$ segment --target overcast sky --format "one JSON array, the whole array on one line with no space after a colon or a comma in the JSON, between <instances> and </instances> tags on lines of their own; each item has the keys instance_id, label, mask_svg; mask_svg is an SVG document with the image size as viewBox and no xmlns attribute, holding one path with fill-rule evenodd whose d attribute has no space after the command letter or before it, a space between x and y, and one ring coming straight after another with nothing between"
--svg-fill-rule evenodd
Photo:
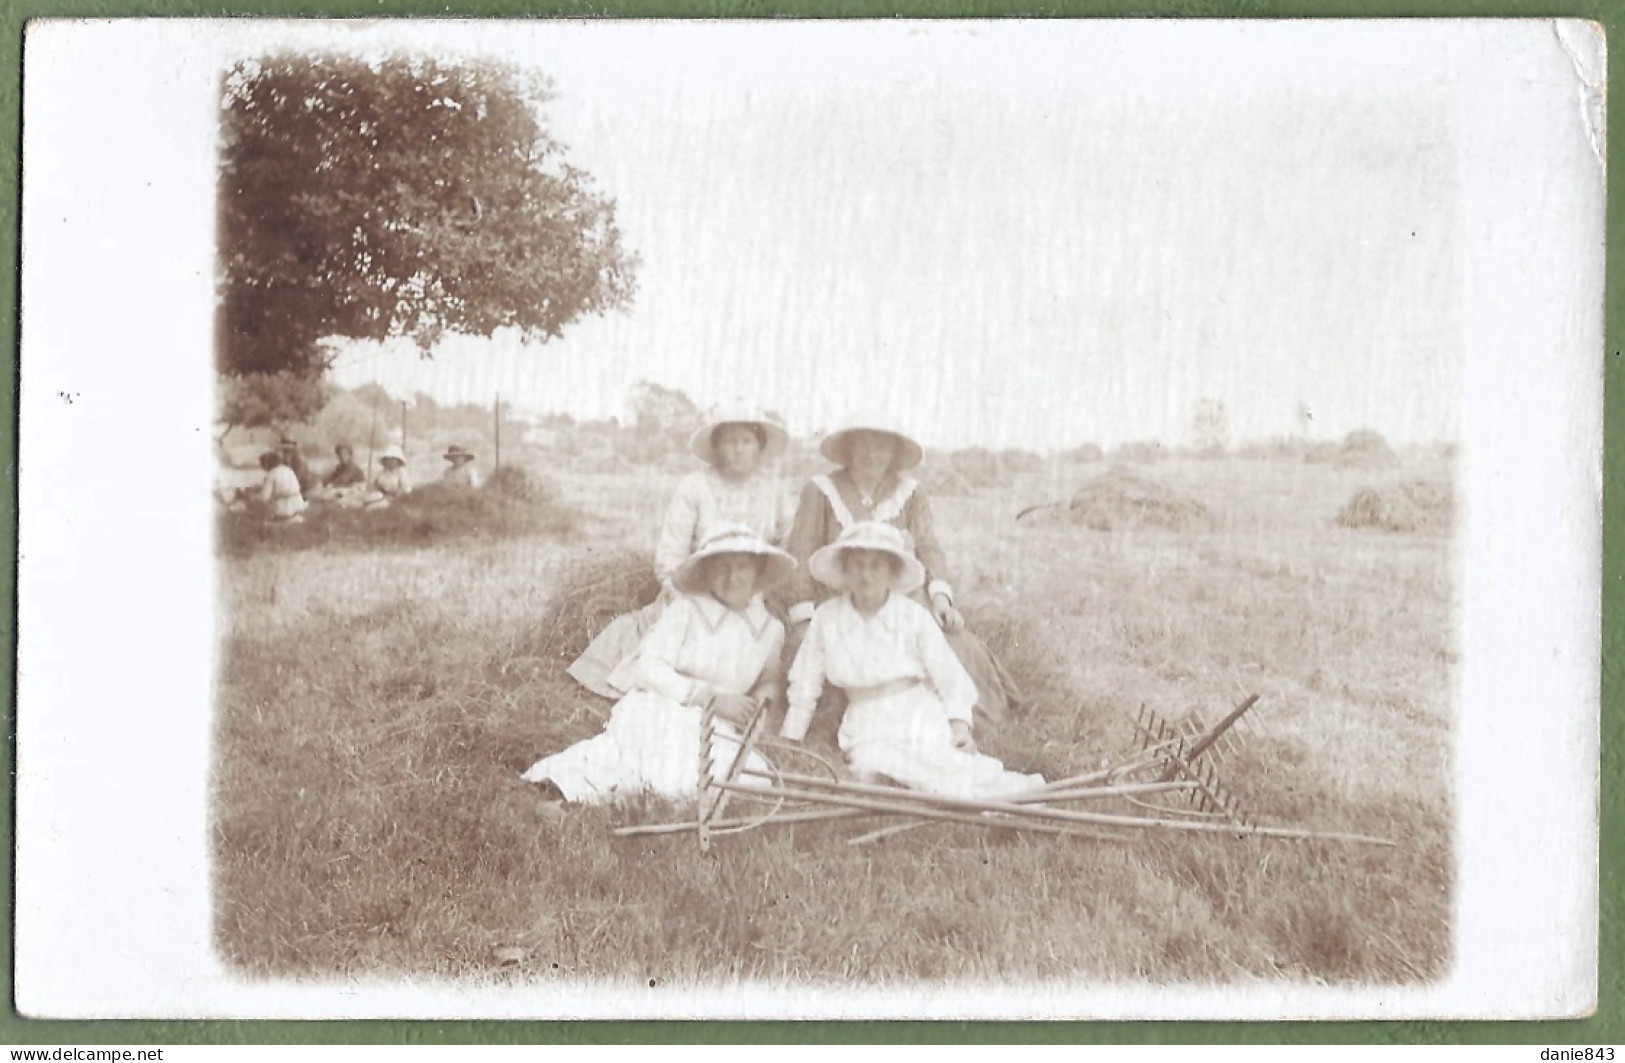
<instances>
[{"instance_id":1,"label":"overcast sky","mask_svg":"<svg viewBox=\"0 0 1625 1063\"><path fill-rule=\"evenodd\" d=\"M988 25L532 25L366 40L369 48L422 45L506 57L551 74L559 94L547 117L576 160L616 202L626 241L642 258L637 299L628 311L577 323L561 341L531 348L514 338L448 342L426 363L409 348L346 350L335 379L349 386L374 378L393 391L488 403L497 392L518 406L590 416L623 414L629 386L642 378L683 389L703 405L736 395L783 412L798 431L828 427L855 413L880 412L937 445L1053 447L1141 438L1185 441L1198 399L1224 402L1235 437L1303 434L1326 439L1369 425L1400 441L1452 438L1459 430L1464 259L1454 71L1450 53L1428 34L1375 25L1355 34L1307 24L1200 26L1113 24Z\"/></svg>"}]
</instances>

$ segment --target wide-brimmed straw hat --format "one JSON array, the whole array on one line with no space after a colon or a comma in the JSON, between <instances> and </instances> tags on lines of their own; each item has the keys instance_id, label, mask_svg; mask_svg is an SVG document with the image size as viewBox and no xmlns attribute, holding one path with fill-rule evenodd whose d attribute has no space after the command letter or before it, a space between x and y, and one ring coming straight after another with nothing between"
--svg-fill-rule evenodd
<instances>
[{"instance_id":1,"label":"wide-brimmed straw hat","mask_svg":"<svg viewBox=\"0 0 1625 1063\"><path fill-rule=\"evenodd\" d=\"M672 578L673 585L686 593L698 593L706 590L705 565L707 558L730 554L743 554L758 557L762 559L753 593L761 593L783 581L796 568L796 562L791 556L768 543L747 526L735 523L720 523L711 528L693 554L678 566Z\"/></svg>"},{"instance_id":2,"label":"wide-brimmed straw hat","mask_svg":"<svg viewBox=\"0 0 1625 1063\"><path fill-rule=\"evenodd\" d=\"M456 462L464 460L474 460L476 456L474 453L457 444L451 444L443 456L444 460L452 461Z\"/></svg>"},{"instance_id":3,"label":"wide-brimmed straw hat","mask_svg":"<svg viewBox=\"0 0 1625 1063\"><path fill-rule=\"evenodd\" d=\"M925 572L899 529L882 522L856 522L844 529L836 541L816 551L809 560L808 569L814 578L837 590L846 590L846 578L842 565L842 555L848 551L865 550L885 553L897 558L900 563L891 590L901 593L911 592L925 581Z\"/></svg>"},{"instance_id":4,"label":"wide-brimmed straw hat","mask_svg":"<svg viewBox=\"0 0 1625 1063\"><path fill-rule=\"evenodd\" d=\"M690 450L708 464L716 465L717 459L713 444L713 433L726 424L741 424L757 429L762 443L761 461L769 461L784 453L788 443L788 435L783 428L770 420L759 410L740 404L730 404L716 409L709 414L706 421L691 435Z\"/></svg>"},{"instance_id":5,"label":"wide-brimmed straw hat","mask_svg":"<svg viewBox=\"0 0 1625 1063\"><path fill-rule=\"evenodd\" d=\"M379 454L379 460L384 461L392 458L399 461L404 465L406 462L402 449L398 445L392 444L385 447Z\"/></svg>"},{"instance_id":6,"label":"wide-brimmed straw hat","mask_svg":"<svg viewBox=\"0 0 1625 1063\"><path fill-rule=\"evenodd\" d=\"M896 442L897 452L892 465L894 471L900 471L918 466L923 458L923 449L920 444L910 437L892 428L882 426L868 419L854 419L847 422L840 428L826 437L820 444L820 451L829 460L843 467L848 467L850 460L848 447L852 437L859 432L869 432L892 437Z\"/></svg>"}]
</instances>

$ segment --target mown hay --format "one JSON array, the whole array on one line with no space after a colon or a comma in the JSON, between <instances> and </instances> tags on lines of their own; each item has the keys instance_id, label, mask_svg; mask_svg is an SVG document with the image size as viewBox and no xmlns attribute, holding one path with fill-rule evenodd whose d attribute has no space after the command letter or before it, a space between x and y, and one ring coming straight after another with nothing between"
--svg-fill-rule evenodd
<instances>
[{"instance_id":1,"label":"mown hay","mask_svg":"<svg viewBox=\"0 0 1625 1063\"><path fill-rule=\"evenodd\" d=\"M558 485L547 476L518 465L505 465L493 471L485 486L486 489L513 500L540 505L550 505L558 500L560 493Z\"/></svg>"},{"instance_id":2,"label":"mown hay","mask_svg":"<svg viewBox=\"0 0 1625 1063\"><path fill-rule=\"evenodd\" d=\"M1435 481L1411 480L1379 490L1369 487L1358 490L1338 513L1335 520L1338 525L1350 528L1372 528L1392 532L1442 531L1450 528L1454 519L1454 499L1451 484Z\"/></svg>"},{"instance_id":3,"label":"mown hay","mask_svg":"<svg viewBox=\"0 0 1625 1063\"><path fill-rule=\"evenodd\" d=\"M1210 527L1213 515L1203 503L1177 490L1120 467L1116 467L1090 480L1068 501L1030 509L1018 514L1018 520L1061 521L1099 531L1142 528L1159 528L1171 530L1196 530Z\"/></svg>"},{"instance_id":4,"label":"mown hay","mask_svg":"<svg viewBox=\"0 0 1625 1063\"><path fill-rule=\"evenodd\" d=\"M410 549L475 539L503 539L538 534L562 537L574 528L575 512L555 502L556 491L546 479L517 468L505 469L479 490L431 482L383 508L355 508L317 501L311 504L302 521L281 525L270 524L262 510L252 507L243 512L220 511L217 526L217 551L226 556L246 556L265 551L287 552L311 549Z\"/></svg>"},{"instance_id":5,"label":"mown hay","mask_svg":"<svg viewBox=\"0 0 1625 1063\"><path fill-rule=\"evenodd\" d=\"M1166 450L1159 441L1131 441L1120 445L1111 453L1114 460L1141 463L1152 463L1160 460L1166 456Z\"/></svg>"},{"instance_id":6,"label":"mown hay","mask_svg":"<svg viewBox=\"0 0 1625 1063\"><path fill-rule=\"evenodd\" d=\"M631 550L588 551L569 560L554 581L556 590L544 614L536 641L536 655L542 659L545 673L551 677L559 676L605 626L617 617L652 603L660 588L647 556Z\"/></svg>"},{"instance_id":7,"label":"mown hay","mask_svg":"<svg viewBox=\"0 0 1625 1063\"><path fill-rule=\"evenodd\" d=\"M1340 467L1351 468L1380 468L1395 464L1397 456L1384 437L1378 432L1368 429L1360 429L1350 432L1336 447L1323 443L1314 444L1303 454L1306 462L1329 462Z\"/></svg>"},{"instance_id":8,"label":"mown hay","mask_svg":"<svg viewBox=\"0 0 1625 1063\"><path fill-rule=\"evenodd\" d=\"M965 496L975 493L977 488L955 469L948 467L933 466L920 468L918 478L932 497Z\"/></svg>"}]
</instances>

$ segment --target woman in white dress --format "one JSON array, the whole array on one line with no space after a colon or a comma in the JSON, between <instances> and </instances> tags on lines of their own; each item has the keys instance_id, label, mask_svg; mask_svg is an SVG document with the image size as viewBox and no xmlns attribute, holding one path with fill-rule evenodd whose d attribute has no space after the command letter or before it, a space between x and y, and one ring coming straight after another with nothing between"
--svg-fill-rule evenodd
<instances>
[{"instance_id":1,"label":"woman in white dress","mask_svg":"<svg viewBox=\"0 0 1625 1063\"><path fill-rule=\"evenodd\" d=\"M647 606L616 618L593 640L567 671L589 691L615 699L630 690L638 647L677 592L672 581L675 573L712 528L722 523L743 524L771 544L781 541L789 523L789 505L770 466L785 450L788 439L784 430L753 410L741 407L719 410L691 436L690 448L707 466L682 478L665 512L654 553L654 571L662 586L658 597Z\"/></svg>"},{"instance_id":2,"label":"woman in white dress","mask_svg":"<svg viewBox=\"0 0 1625 1063\"><path fill-rule=\"evenodd\" d=\"M713 715L714 731L710 768L713 778L725 777L741 749L742 729L756 713L781 697L784 626L767 611L761 594L787 577L796 563L743 525L725 524L714 527L700 547L671 574L675 597L645 638L634 667L634 688L618 701L603 732L535 763L523 778L543 785L546 799L594 804L645 792L676 800L697 794L702 724L707 710ZM747 767L766 773L766 763L752 753Z\"/></svg>"},{"instance_id":3,"label":"woman in white dress","mask_svg":"<svg viewBox=\"0 0 1625 1063\"><path fill-rule=\"evenodd\" d=\"M382 469L374 479L371 490L363 500L367 509L386 509L391 502L400 500L413 490L403 451L399 445L391 444L380 452L379 457Z\"/></svg>"},{"instance_id":4,"label":"woman in white dress","mask_svg":"<svg viewBox=\"0 0 1625 1063\"><path fill-rule=\"evenodd\" d=\"M848 703L836 738L850 766L859 777L886 777L902 785L954 797L975 798L1008 794L1043 785L1042 776L1009 771L996 759L977 752L971 727L977 688L928 609L908 595L923 582L926 574L897 527L881 522L856 522L843 530L835 542L814 552L808 565L815 579L841 593L818 606L789 674L788 710L780 734L791 741L803 740L826 682L844 689Z\"/></svg>"}]
</instances>

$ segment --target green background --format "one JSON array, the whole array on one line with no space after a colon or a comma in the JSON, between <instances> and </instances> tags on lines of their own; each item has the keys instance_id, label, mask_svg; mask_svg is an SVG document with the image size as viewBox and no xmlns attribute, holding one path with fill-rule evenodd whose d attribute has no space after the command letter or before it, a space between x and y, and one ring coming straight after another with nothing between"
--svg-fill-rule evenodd
<instances>
[{"instance_id":1,"label":"green background","mask_svg":"<svg viewBox=\"0 0 1625 1063\"><path fill-rule=\"evenodd\" d=\"M1622 413L1622 288L1618 268L1625 216L1618 187L1609 183L1605 395L1601 849L1599 1011L1590 1019L1554 1022L1204 1022L906 1023L774 1022L538 1022L42 1021L20 1018L9 1004L0 1021L0 1044L373 1044L713 1042L1067 1043L1170 1044L1324 1043L1393 1044L1517 1043L1563 1045L1625 1044L1625 923L1616 876L1622 869L1620 761L1625 754L1625 708L1620 701L1625 634L1617 589L1625 575L1625 549L1620 543L1622 495L1614 486L1625 471L1625 417ZM184 0L33 0L0 3L0 69L15 73L0 80L0 126L7 152L0 170L0 228L7 234L0 262L0 318L10 323L2 338L13 373L0 380L0 404L16 411L22 43L27 20L42 17L124 17L317 16L709 18L827 17L870 18L1106 17L1295 18L1464 17L1577 17L1602 22L1610 37L1608 112L1609 170L1625 167L1625 139L1620 130L1620 30L1625 27L1625 0L1592 0L1558 5L1504 0L1068 0L1048 4L1003 0L618 0L573 3L556 0L468 0L454 4L409 0L260 0L227 6ZM13 831L15 707L12 672L2 677L8 709L6 830ZM16 462L10 459L5 469L15 548ZM13 980L10 947L0 957L8 990ZM12 876L3 878L0 888L8 912L12 901ZM3 618L15 658L15 612ZM8 456L17 454L15 433L0 441ZM15 588L15 571L7 571L8 591Z\"/></svg>"}]
</instances>

